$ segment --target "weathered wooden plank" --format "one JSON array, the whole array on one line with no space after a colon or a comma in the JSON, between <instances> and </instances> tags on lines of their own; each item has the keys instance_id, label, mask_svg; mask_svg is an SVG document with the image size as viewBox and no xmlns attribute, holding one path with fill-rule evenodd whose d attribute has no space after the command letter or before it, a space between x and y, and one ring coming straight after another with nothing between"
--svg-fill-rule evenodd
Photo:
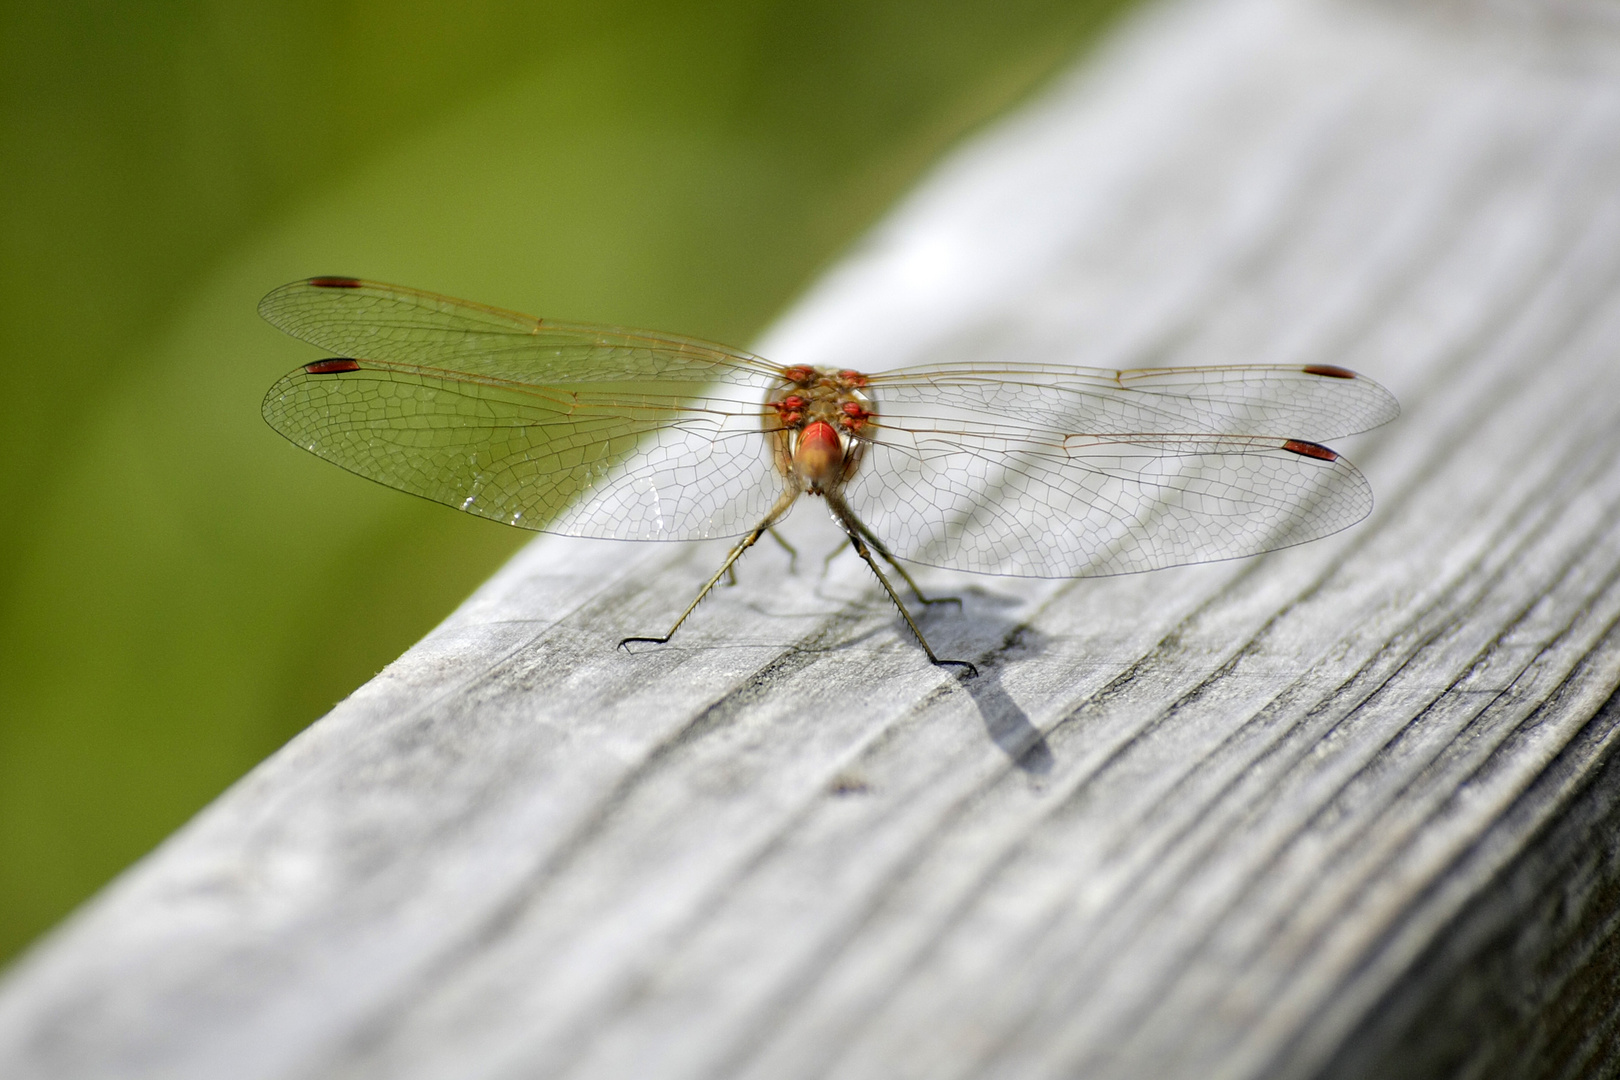
<instances>
[{"instance_id":1,"label":"weathered wooden plank","mask_svg":"<svg viewBox=\"0 0 1620 1080\"><path fill-rule=\"evenodd\" d=\"M928 666L853 557L817 565L837 535L802 509L789 526L802 560L763 544L670 646L621 652L618 637L662 627L711 571L722 550L539 539L421 644L257 770L38 947L0 984L0 1069L6 1076L1357 1076L1607 1071L1616 1029L1612 958L1620 911L1614 695L1620 663L1620 41L1599 8L1213 0L1151 9L1096 62L956 155L759 345L772 359L876 369L920 360L1029 359L1111 366L1259 361L1345 364L1380 378L1407 406L1399 423L1346 444L1381 496L1374 518L1346 535L1259 559L1074 583L922 575L966 602L925 622L935 645L984 669L969 682Z\"/></svg>"}]
</instances>

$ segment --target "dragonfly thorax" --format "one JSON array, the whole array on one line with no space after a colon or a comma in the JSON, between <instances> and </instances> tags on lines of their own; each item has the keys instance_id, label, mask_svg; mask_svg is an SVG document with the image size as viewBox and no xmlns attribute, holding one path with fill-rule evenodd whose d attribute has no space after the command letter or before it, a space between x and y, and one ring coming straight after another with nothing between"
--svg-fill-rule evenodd
<instances>
[{"instance_id":1,"label":"dragonfly thorax","mask_svg":"<svg viewBox=\"0 0 1620 1080\"><path fill-rule=\"evenodd\" d=\"M777 470L812 493L837 488L854 474L869 439L876 406L867 390L868 378L855 371L799 366L782 369L780 381L767 396L763 418L764 429L772 437Z\"/></svg>"}]
</instances>

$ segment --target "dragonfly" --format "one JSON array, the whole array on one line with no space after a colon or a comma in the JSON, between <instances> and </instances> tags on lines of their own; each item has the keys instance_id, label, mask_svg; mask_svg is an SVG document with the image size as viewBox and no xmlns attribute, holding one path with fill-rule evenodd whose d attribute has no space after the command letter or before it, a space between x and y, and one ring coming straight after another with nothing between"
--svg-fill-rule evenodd
<instances>
[{"instance_id":1,"label":"dragonfly","mask_svg":"<svg viewBox=\"0 0 1620 1080\"><path fill-rule=\"evenodd\" d=\"M331 354L296 368L269 388L261 411L272 428L303 449L373 481L507 525L577 537L677 541L738 537L722 564L663 635L625 637L619 645L667 643L735 564L804 497L819 498L894 605L931 663L977 675L974 663L937 656L883 565L925 606L950 599L925 597L902 563L995 575L1048 578L1103 576L1248 556L1324 537L1364 519L1373 506L1370 486L1356 467L1320 441L1376 428L1399 414L1395 397L1374 381L1335 364L1239 365L1107 370L1046 363L943 363L872 372L775 362L726 346L665 333L547 320L399 286L328 275L291 283L268 293L258 310L274 326Z\"/></svg>"}]
</instances>

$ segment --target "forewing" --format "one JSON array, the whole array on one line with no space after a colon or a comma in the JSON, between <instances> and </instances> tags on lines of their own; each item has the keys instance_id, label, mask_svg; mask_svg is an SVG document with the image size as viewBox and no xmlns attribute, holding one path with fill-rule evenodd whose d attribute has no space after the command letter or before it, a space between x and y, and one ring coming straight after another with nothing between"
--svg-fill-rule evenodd
<instances>
[{"instance_id":1,"label":"forewing","mask_svg":"<svg viewBox=\"0 0 1620 1080\"><path fill-rule=\"evenodd\" d=\"M902 369L871 376L871 385L886 418L896 423L954 415L983 422L1003 418L1058 436L1078 432L1094 435L1166 434L1270 437L1319 441L1367 430L1394 419L1400 410L1393 396L1376 382L1343 368L1324 365L1294 366L1259 365L1113 370L1037 365L995 365L947 364L930 368Z\"/></svg>"},{"instance_id":2,"label":"forewing","mask_svg":"<svg viewBox=\"0 0 1620 1080\"><path fill-rule=\"evenodd\" d=\"M1326 536L1360 520L1372 509L1371 491L1359 471L1332 451L1312 443L1266 437L1137 433L1046 438L1017 425L897 423L884 416L862 467L847 491L849 503L897 557L929 565L992 574L1037 577L1100 576L1252 555Z\"/></svg>"},{"instance_id":3,"label":"forewing","mask_svg":"<svg viewBox=\"0 0 1620 1080\"><path fill-rule=\"evenodd\" d=\"M583 383L661 381L704 385L720 382L764 389L779 369L755 356L694 339L602 326L556 322L413 289L347 278L325 277L290 283L271 292L259 304L260 315L288 334L341 356L451 370L467 374L556 386Z\"/></svg>"}]
</instances>

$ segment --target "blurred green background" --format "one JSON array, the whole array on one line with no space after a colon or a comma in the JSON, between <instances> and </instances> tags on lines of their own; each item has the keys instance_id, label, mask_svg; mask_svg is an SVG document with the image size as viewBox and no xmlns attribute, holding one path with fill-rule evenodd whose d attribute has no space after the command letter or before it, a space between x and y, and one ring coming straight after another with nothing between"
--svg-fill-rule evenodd
<instances>
[{"instance_id":1,"label":"blurred green background","mask_svg":"<svg viewBox=\"0 0 1620 1080\"><path fill-rule=\"evenodd\" d=\"M361 274L559 318L647 326L744 345L948 146L1062 69L1129 0L465 1L454 5L354 0L248 5L225 0L6 2L0 28L0 306L0 462L0 962L10 956L432 627L528 536L373 486L293 449L260 421L259 399L275 377L317 355L258 321L254 304L273 285L314 274Z\"/></svg>"}]
</instances>

